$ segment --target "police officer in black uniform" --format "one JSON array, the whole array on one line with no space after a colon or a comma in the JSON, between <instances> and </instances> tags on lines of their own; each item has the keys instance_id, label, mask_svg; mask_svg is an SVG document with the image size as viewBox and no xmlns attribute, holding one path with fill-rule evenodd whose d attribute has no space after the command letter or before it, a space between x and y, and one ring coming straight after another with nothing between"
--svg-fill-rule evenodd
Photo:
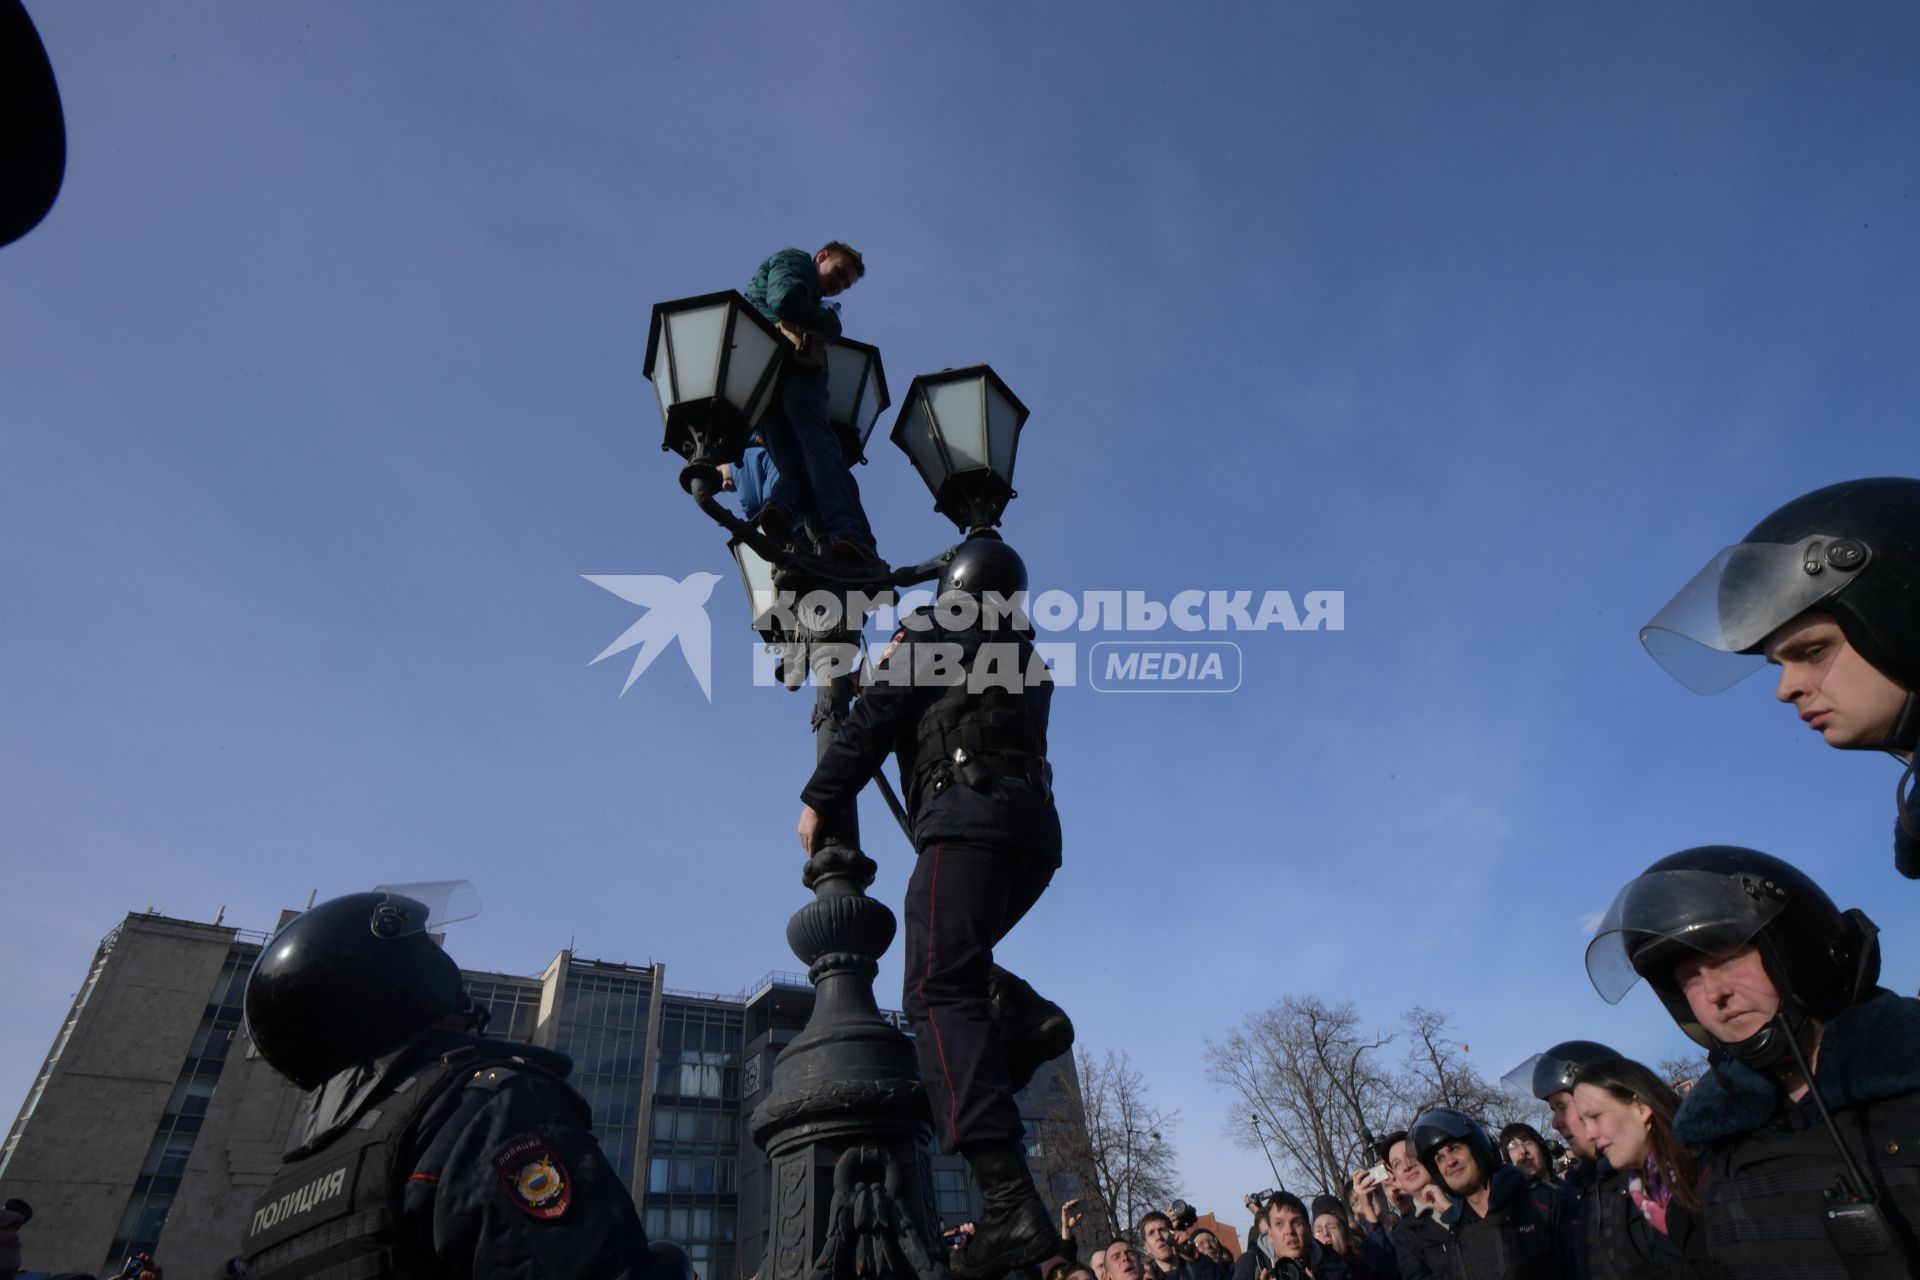
<instances>
[{"instance_id":1,"label":"police officer in black uniform","mask_svg":"<svg viewBox=\"0 0 1920 1280\"><path fill-rule=\"evenodd\" d=\"M592 1136L590 1108L565 1082L570 1059L551 1050L481 1038L487 1012L466 996L458 967L427 934L430 911L425 903L392 891L343 896L310 909L279 930L257 960L244 995L248 1030L261 1056L280 1073L310 1092L278 1176L254 1205L241 1253L252 1280L370 1280L387 1277L503 1278L578 1277L665 1280L685 1274L684 1254L667 1245L650 1250L633 1201Z\"/></svg>"},{"instance_id":2,"label":"police officer in black uniform","mask_svg":"<svg viewBox=\"0 0 1920 1280\"><path fill-rule=\"evenodd\" d=\"M1562 1252L1561 1271L1586 1275L1587 1244L1597 1206L1599 1160L1573 1105L1572 1092L1583 1066L1618 1059L1622 1056L1604 1044L1585 1040L1564 1041L1526 1060L1502 1078L1502 1082L1515 1090L1525 1089L1549 1107L1553 1124L1576 1157L1563 1176L1567 1194L1563 1197L1542 1197L1536 1185L1535 1203L1546 1214Z\"/></svg>"},{"instance_id":3,"label":"police officer in black uniform","mask_svg":"<svg viewBox=\"0 0 1920 1280\"><path fill-rule=\"evenodd\" d=\"M1058 1235L1024 1160L1024 1131L1013 1097L1039 1066L1070 1047L1073 1027L1062 1011L993 962L993 948L1034 905L1061 863L1061 837L1046 754L1051 682L1021 619L1003 617L995 602L1024 600L1027 574L1020 557L996 536L976 534L957 550L940 581L939 606L917 612L899 632L802 792L801 842L811 854L823 818L851 803L892 752L899 760L918 859L905 898L905 1009L913 1025L922 1076L941 1143L966 1158L981 1188L985 1207L976 1233L954 1254L950 1265L963 1277L985 1276L1041 1262L1057 1249Z\"/></svg>"},{"instance_id":4,"label":"police officer in black uniform","mask_svg":"<svg viewBox=\"0 0 1920 1280\"><path fill-rule=\"evenodd\" d=\"M1796 709L1805 723L1838 749L1886 751L1907 763L1896 792L1895 863L1902 875L1920 879L1920 793L1909 792L1920 721L1920 479L1890 477L1840 483L1803 495L1766 517L1737 545L1721 551L1640 633L1645 648L1680 682L1700 693L1720 693L1766 660L1782 667L1776 696Z\"/></svg>"},{"instance_id":5,"label":"police officer in black uniform","mask_svg":"<svg viewBox=\"0 0 1920 1280\"><path fill-rule=\"evenodd\" d=\"M1435 1182L1454 1197L1439 1219L1452 1233L1455 1243L1448 1256L1448 1273L1460 1280L1560 1280L1562 1254L1549 1223L1534 1202L1526 1174L1501 1160L1491 1137L1479 1123L1456 1109L1441 1107L1422 1112L1410 1127L1408 1140L1414 1154Z\"/></svg>"},{"instance_id":6,"label":"police officer in black uniform","mask_svg":"<svg viewBox=\"0 0 1920 1280\"><path fill-rule=\"evenodd\" d=\"M1814 881L1781 859L1747 848L1707 845L1663 858L1620 891L1588 950L1587 969L1602 997L1616 1003L1640 977L1648 982L1682 1030L1709 1050L1712 1068L1685 1097L1673 1122L1679 1140L1700 1148L1703 1235L1711 1269L1729 1279L1785 1276L1863 1280L1916 1275L1916 1229L1920 1227L1920 1002L1878 988L1877 928L1859 910L1840 911Z\"/></svg>"}]
</instances>

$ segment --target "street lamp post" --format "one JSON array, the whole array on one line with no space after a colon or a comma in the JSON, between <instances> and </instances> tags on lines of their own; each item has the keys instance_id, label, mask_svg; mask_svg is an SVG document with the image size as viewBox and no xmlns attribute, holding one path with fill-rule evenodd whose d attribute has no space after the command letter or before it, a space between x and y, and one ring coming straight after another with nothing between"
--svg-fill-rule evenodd
<instances>
[{"instance_id":1,"label":"street lamp post","mask_svg":"<svg viewBox=\"0 0 1920 1280\"><path fill-rule=\"evenodd\" d=\"M751 1115L750 1126L772 1169L768 1253L757 1273L761 1280L945 1280L933 1209L930 1117L912 1043L881 1014L871 984L898 927L892 910L865 894L878 868L860 849L857 812L850 806L827 818L801 878L814 897L788 920L787 943L807 966L817 996L807 1024L776 1060L772 1089ZM736 462L778 386L760 366L759 316L734 293L659 304L649 335L647 372L656 385L669 448L686 460L680 482L707 515L727 530L755 629L766 642L784 645L788 687L798 688L809 664L816 684L812 722L818 760L849 711L854 691L852 664L865 616L832 618L816 628L799 618L791 631L777 604L817 588L900 588L937 578L956 548L878 578L849 577L849 568L805 550L778 547L716 500L719 462ZM910 455L937 503L963 533L989 535L1011 497L1014 443L1028 412L985 365L916 378L891 438ZM888 398L879 351L842 338L828 348L829 416L849 463L864 460L864 446ZM905 827L905 817L883 775L878 782Z\"/></svg>"},{"instance_id":2,"label":"street lamp post","mask_svg":"<svg viewBox=\"0 0 1920 1280\"><path fill-rule=\"evenodd\" d=\"M1271 1150L1267 1142L1258 1113L1249 1113L1249 1124L1253 1129L1265 1154L1279 1190L1285 1191L1284 1178L1280 1175Z\"/></svg>"}]
</instances>

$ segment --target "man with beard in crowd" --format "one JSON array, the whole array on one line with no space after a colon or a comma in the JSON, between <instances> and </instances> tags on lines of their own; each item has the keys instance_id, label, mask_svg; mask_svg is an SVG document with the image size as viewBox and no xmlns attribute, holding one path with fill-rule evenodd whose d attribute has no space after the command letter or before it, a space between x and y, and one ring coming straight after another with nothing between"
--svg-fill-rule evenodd
<instances>
[{"instance_id":1,"label":"man with beard in crowd","mask_svg":"<svg viewBox=\"0 0 1920 1280\"><path fill-rule=\"evenodd\" d=\"M1196 1254L1212 1261L1221 1272L1223 1277L1231 1273L1234 1261L1214 1232L1206 1228L1199 1228L1192 1233L1189 1239Z\"/></svg>"}]
</instances>

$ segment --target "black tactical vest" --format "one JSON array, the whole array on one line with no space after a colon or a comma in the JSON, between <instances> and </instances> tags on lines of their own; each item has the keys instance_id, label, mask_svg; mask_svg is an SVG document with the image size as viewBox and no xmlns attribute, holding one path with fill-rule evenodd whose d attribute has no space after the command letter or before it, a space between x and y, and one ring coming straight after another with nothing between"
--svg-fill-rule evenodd
<instances>
[{"instance_id":1,"label":"black tactical vest","mask_svg":"<svg viewBox=\"0 0 1920 1280\"><path fill-rule=\"evenodd\" d=\"M251 1280L427 1280L440 1271L433 1257L423 1255L403 1238L397 1212L400 1201L397 1164L404 1135L419 1113L451 1084L470 1076L483 1055L471 1050L458 1050L418 1065L367 1109L352 1127L315 1151L286 1163L254 1207L240 1248Z\"/></svg>"},{"instance_id":2,"label":"black tactical vest","mask_svg":"<svg viewBox=\"0 0 1920 1280\"><path fill-rule=\"evenodd\" d=\"M1455 1273L1473 1280L1545 1280L1558 1274L1552 1231L1525 1190L1516 1189L1502 1205L1490 1207L1489 1217L1461 1222L1454 1231L1455 1244L1452 1261Z\"/></svg>"},{"instance_id":3,"label":"black tactical vest","mask_svg":"<svg viewBox=\"0 0 1920 1280\"><path fill-rule=\"evenodd\" d=\"M1052 683L1048 678L1026 686L1024 677L1037 656L1026 639L991 637L967 656L963 666L966 674L944 688L923 711L915 728L914 775L909 783L910 803L917 801L922 788L936 772L955 771L956 751L982 763L993 773L1029 776L1029 765L1044 759ZM969 676L980 682L977 691L969 687Z\"/></svg>"},{"instance_id":4,"label":"black tactical vest","mask_svg":"<svg viewBox=\"0 0 1920 1280\"><path fill-rule=\"evenodd\" d=\"M1826 1193L1838 1185L1842 1165L1829 1131L1816 1122L1791 1132L1763 1127L1704 1156L1703 1225L1712 1262L1725 1279L1792 1277L1808 1280L1848 1280L1852 1275L1822 1224ZM1835 1110L1834 1119L1866 1177L1873 1182L1883 1211L1909 1242L1920 1219L1920 1099L1902 1098L1873 1105Z\"/></svg>"}]
</instances>

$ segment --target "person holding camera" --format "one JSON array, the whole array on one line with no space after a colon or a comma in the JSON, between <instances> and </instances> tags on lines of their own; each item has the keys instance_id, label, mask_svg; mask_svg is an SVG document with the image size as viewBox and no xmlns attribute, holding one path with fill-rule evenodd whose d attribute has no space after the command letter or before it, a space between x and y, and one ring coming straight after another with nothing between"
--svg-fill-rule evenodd
<instances>
[{"instance_id":1,"label":"person holding camera","mask_svg":"<svg viewBox=\"0 0 1920 1280\"><path fill-rule=\"evenodd\" d=\"M1411 1214L1413 1207L1409 1200L1403 1208L1394 1198L1395 1187L1389 1157L1395 1135L1389 1134L1387 1140L1377 1140L1372 1149L1379 1162L1373 1168L1353 1171L1346 1194L1350 1208L1349 1229L1371 1272L1385 1280L1400 1280L1399 1264L1391 1234L1396 1210Z\"/></svg>"},{"instance_id":2,"label":"person holding camera","mask_svg":"<svg viewBox=\"0 0 1920 1280\"><path fill-rule=\"evenodd\" d=\"M261 1057L280 1074L309 1092L278 1174L255 1204L243 1235L241 1257L252 1280L301 1280L315 1275L467 1280L538 1276L554 1280L680 1280L689 1273L684 1254L670 1246L649 1247L633 1201L592 1135L590 1108L565 1081L571 1060L552 1050L482 1039L486 1011L467 995L458 965L428 936L432 910L417 898L383 890L335 898L296 916L267 942L249 978L244 999L248 1031Z\"/></svg>"},{"instance_id":3,"label":"person holding camera","mask_svg":"<svg viewBox=\"0 0 1920 1280\"><path fill-rule=\"evenodd\" d=\"M1344 1258L1323 1246L1313 1237L1308 1207L1298 1196L1283 1190L1274 1194L1262 1208L1261 1225L1269 1249L1265 1254L1252 1246L1244 1251L1235 1267L1232 1280L1348 1280L1349 1275Z\"/></svg>"}]
</instances>

